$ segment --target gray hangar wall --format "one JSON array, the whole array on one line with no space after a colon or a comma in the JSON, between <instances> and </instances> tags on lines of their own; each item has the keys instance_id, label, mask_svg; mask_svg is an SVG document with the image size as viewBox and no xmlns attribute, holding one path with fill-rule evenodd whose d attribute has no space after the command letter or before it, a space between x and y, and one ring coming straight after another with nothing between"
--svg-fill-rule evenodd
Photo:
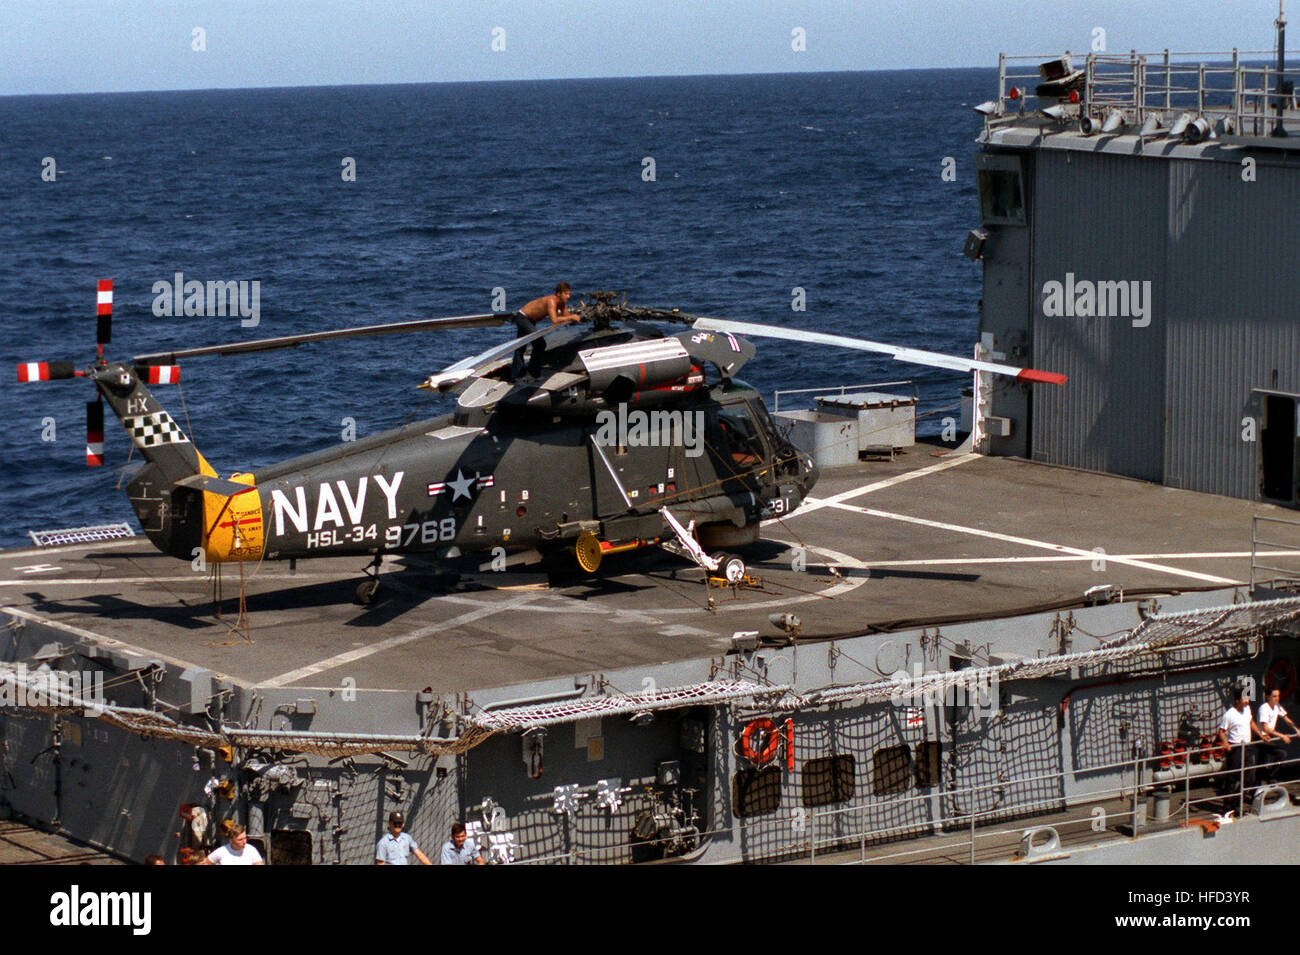
<instances>
[{"instance_id":1,"label":"gray hangar wall","mask_svg":"<svg viewBox=\"0 0 1300 955\"><path fill-rule=\"evenodd\" d=\"M1246 498L1259 498L1259 443L1246 440L1245 418L1260 419L1259 390L1300 394L1300 165L1269 152L1252 153L1211 144L1196 158L1121 155L1110 152L1045 147L1017 152L1025 164L1028 213L1025 239L1003 234L1026 230L1003 226L985 268L986 328L1015 324L988 311L1016 303L989 287L989 274L1007 268L998 258L1028 253L1028 330L1033 366L1069 374L1065 388L1035 386L1031 397L1029 454L1036 460L1161 482L1170 486ZM1149 325L1134 316L1045 315L1045 284L1066 283L1070 274L1077 282L1150 282ZM1242 158L1255 156L1254 182L1243 180ZM1015 399L1010 395L993 410L1016 417Z\"/></svg>"}]
</instances>

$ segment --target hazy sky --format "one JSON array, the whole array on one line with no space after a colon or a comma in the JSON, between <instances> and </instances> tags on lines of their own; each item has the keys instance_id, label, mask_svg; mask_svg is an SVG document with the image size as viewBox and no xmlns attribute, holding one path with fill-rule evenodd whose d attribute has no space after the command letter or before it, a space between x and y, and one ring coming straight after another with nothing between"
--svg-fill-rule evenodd
<instances>
[{"instance_id":1,"label":"hazy sky","mask_svg":"<svg viewBox=\"0 0 1300 955\"><path fill-rule=\"evenodd\" d=\"M998 53L1039 54L1089 50L1095 28L1102 28L1108 51L1271 49L1278 0L716 0L122 0L0 0L0 94L579 77L995 66ZM806 50L793 50L795 28L804 30ZM197 28L205 49L195 51Z\"/></svg>"}]
</instances>

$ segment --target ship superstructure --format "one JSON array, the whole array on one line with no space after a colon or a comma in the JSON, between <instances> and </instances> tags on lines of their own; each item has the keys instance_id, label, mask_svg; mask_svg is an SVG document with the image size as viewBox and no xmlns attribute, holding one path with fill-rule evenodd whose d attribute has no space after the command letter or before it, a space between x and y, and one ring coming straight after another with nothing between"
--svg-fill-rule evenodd
<instances>
[{"instance_id":1,"label":"ship superstructure","mask_svg":"<svg viewBox=\"0 0 1300 955\"><path fill-rule=\"evenodd\" d=\"M1000 57L997 97L978 107L986 119L977 158L982 222L966 249L983 263L982 340L989 352L1048 364L1071 377L1072 388L1053 393L999 386L984 397L995 420L986 447L992 452L1134 477L1175 487L1297 505L1296 401L1300 391L1300 326L1294 314L1300 286L1300 236L1294 212L1300 199L1300 120L1288 80L1269 52L1089 54L1080 64L1067 58Z\"/></svg>"}]
</instances>

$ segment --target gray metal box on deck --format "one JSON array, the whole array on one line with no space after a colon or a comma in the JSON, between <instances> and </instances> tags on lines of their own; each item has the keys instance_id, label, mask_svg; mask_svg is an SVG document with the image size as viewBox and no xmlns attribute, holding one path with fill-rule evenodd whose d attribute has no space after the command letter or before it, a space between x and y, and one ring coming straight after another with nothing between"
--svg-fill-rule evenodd
<instances>
[{"instance_id":1,"label":"gray metal box on deck","mask_svg":"<svg viewBox=\"0 0 1300 955\"><path fill-rule=\"evenodd\" d=\"M796 446L812 455L818 468L854 465L858 459L859 438L857 420L838 415L812 410L779 411L774 415L780 422L791 424L789 438Z\"/></svg>"},{"instance_id":2,"label":"gray metal box on deck","mask_svg":"<svg viewBox=\"0 0 1300 955\"><path fill-rule=\"evenodd\" d=\"M858 424L858 448L861 452L874 447L906 448L915 445L916 398L879 392L858 392L849 394L820 396L815 399L821 409L838 416L856 416Z\"/></svg>"}]
</instances>

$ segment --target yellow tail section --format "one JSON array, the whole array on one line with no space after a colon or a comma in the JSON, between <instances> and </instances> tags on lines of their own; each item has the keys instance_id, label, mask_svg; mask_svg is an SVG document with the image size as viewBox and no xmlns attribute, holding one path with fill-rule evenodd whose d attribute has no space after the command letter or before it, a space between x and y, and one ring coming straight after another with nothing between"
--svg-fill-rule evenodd
<instances>
[{"instance_id":1,"label":"yellow tail section","mask_svg":"<svg viewBox=\"0 0 1300 955\"><path fill-rule=\"evenodd\" d=\"M264 529L261 497L251 474L236 474L224 481L213 474L204 473L181 483L191 483L202 492L204 520L203 546L206 560L213 562L236 562L260 560L264 551ZM203 462L205 473L212 469Z\"/></svg>"}]
</instances>

